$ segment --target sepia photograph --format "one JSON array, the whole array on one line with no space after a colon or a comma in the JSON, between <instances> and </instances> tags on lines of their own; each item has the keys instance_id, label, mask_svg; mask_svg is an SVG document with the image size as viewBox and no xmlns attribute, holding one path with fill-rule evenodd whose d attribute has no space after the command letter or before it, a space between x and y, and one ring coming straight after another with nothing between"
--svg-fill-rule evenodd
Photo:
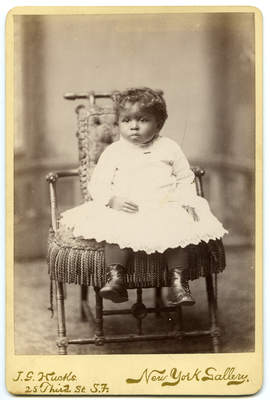
<instances>
[{"instance_id":1,"label":"sepia photograph","mask_svg":"<svg viewBox=\"0 0 270 400\"><path fill-rule=\"evenodd\" d=\"M31 7L12 11L7 28L13 36L13 109L9 110L13 119L13 198L14 204L12 249L13 269L9 271L12 317L8 347L14 360L40 360L46 355L46 369L39 367L12 368L9 385L13 394L156 394L199 393L187 385L196 381L205 388L200 394L233 389L230 394L250 394L263 376L256 377L253 383L243 358L237 364L238 356L246 357L262 368L262 361L258 354L262 339L261 322L262 230L260 217L262 160L258 158L262 140L260 100L261 43L259 10L252 7L201 9L195 7L188 12L182 7L109 7L100 11L89 6L87 11ZM108 378L91 379L87 387L71 383L80 379L71 365L79 366L87 360L86 356L94 356L97 376L105 359L115 371L116 379L124 380L126 388L114 390ZM50 358L59 360L65 374L50 366ZM133 367L114 361L128 358L135 363ZM161 393L160 386L150 386L150 381L162 381L165 388ZM189 360L187 370L178 360ZM217 389L217 384L223 381L223 389ZM212 380L215 389L207 389Z\"/></svg>"}]
</instances>

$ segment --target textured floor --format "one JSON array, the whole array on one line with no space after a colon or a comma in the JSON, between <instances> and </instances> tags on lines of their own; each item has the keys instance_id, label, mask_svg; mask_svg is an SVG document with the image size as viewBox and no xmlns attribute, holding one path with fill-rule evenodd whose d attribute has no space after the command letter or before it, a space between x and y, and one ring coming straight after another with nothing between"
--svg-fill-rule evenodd
<instances>
[{"instance_id":1,"label":"textured floor","mask_svg":"<svg viewBox=\"0 0 270 400\"><path fill-rule=\"evenodd\" d=\"M15 263L15 353L19 355L35 355L58 354L58 349L56 345L57 321L57 311L52 319L51 314L47 309L49 305L49 279L45 260ZM219 325L222 331L220 342L220 351L224 353L237 352L254 352L254 272L255 268L253 251L249 249L227 250L227 267L218 279L218 313ZM187 338L179 342L166 340L147 342L109 344L99 347L92 345L71 345L68 349L68 354L130 354L205 353L212 352L211 338L207 337ZM80 286L67 285L66 314L68 339L93 337L93 329L87 322L82 322L79 305L80 293ZM209 329L209 320L204 278L191 283L191 291L197 302L195 306L183 309L184 321L184 329ZM132 333L135 323L131 315L121 316L105 317L104 328L107 334L120 333L118 332ZM173 314L166 314L159 318L152 315L143 320L143 332L149 332L162 331L168 327L173 330ZM148 306L153 306L153 289L143 291L143 301ZM129 291L131 306L135 301L135 291ZM109 309L116 306L108 301L104 301L104 308ZM93 302L94 294L91 288L90 295L90 303ZM163 294L166 301L166 288ZM123 308L123 304L117 306Z\"/></svg>"}]
</instances>

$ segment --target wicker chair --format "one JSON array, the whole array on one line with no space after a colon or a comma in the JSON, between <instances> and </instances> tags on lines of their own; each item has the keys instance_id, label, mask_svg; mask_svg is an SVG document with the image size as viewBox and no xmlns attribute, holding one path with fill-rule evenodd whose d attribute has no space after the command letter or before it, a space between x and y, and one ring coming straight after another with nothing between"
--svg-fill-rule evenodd
<instances>
[{"instance_id":1,"label":"wicker chair","mask_svg":"<svg viewBox=\"0 0 270 400\"><path fill-rule=\"evenodd\" d=\"M217 274L223 271L225 267L225 255L222 240L212 240L207 244L202 242L198 245L189 245L190 281L205 276L210 320L209 330L186 332L182 329L182 315L180 306L165 307L161 299L161 287L169 287L169 276L166 264L162 255L157 253L149 255L143 252L136 252L128 264L126 281L128 289L137 289L137 300L130 310L104 310L102 299L99 294L99 290L105 283L104 243L98 243L94 240L86 240L74 237L72 232L59 229L57 204L56 185L58 179L70 176L79 176L83 202L91 201L87 186L99 157L103 150L111 143L119 138L117 126L114 113L111 107L100 107L96 105L96 98L110 98L114 92L104 93L87 92L89 93L69 94L65 95L66 99L89 99L89 107L77 106L78 130L77 134L79 149L79 167L75 170L52 172L47 175L50 191L52 226L50 230L48 241L48 271L51 281L51 307L53 311L53 281L56 285L56 298L58 314L58 335L57 344L59 348L59 354L67 354L67 346L73 344L90 344L101 345L112 342L135 341L158 339L181 339L188 337L205 336L209 335L212 339L213 351L219 353L219 342L220 330L217 325ZM92 338L67 339L66 334L64 283L72 283L81 285L81 305L83 318L93 321L91 310L87 300L88 287L93 285L96 299L95 334ZM105 336L103 330L103 317L117 314L131 314L135 317L136 325L136 332L131 335L120 333L116 336ZM174 313L175 319L174 331L169 332L151 333L142 333L142 321L149 312L159 314L164 312ZM142 289L156 288L156 296L155 307L147 308L142 301ZM203 170L198 167L193 168L198 196L203 196L202 185Z\"/></svg>"}]
</instances>

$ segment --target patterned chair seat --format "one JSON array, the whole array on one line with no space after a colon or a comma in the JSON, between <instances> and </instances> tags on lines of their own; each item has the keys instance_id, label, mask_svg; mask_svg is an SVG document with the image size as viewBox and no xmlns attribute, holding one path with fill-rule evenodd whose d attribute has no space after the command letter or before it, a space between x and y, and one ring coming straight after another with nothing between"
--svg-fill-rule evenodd
<instances>
[{"instance_id":1,"label":"patterned chair seat","mask_svg":"<svg viewBox=\"0 0 270 400\"><path fill-rule=\"evenodd\" d=\"M67 228L62 227L55 232L51 231L49 236L48 245L48 271L52 280L56 280L66 283L73 283L81 285L102 287L105 283L104 243L99 243L94 240L87 240L80 237L74 237L71 230ZM126 281L128 289L138 288L165 287L169 286L169 275L163 255L159 253L148 255L142 251L134 253L128 265L127 272ZM225 267L225 257L224 248L221 240L210 240L209 243L202 242L198 245L188 245L190 263L189 274L189 280L194 280L202 277L206 277L209 273L216 274L223 271Z\"/></svg>"}]
</instances>

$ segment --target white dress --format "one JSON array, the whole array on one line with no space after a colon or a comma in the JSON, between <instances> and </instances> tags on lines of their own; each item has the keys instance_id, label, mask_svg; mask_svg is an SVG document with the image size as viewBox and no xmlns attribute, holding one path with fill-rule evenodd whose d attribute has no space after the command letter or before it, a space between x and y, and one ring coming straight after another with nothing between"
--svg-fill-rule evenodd
<instances>
[{"instance_id":1,"label":"white dress","mask_svg":"<svg viewBox=\"0 0 270 400\"><path fill-rule=\"evenodd\" d=\"M143 250L148 253L163 252L168 248L185 247L189 244L197 244L201 241L207 242L211 239L221 238L227 232L213 215L206 200L197 196L193 173L186 158L178 144L170 139L163 137L159 137L149 145L136 146L122 139L110 145L102 154L92 176L88 189L93 200L67 211L62 214L61 224L73 229L74 236L81 236L87 239L95 239L99 242L117 243L122 248L129 247L136 251ZM112 209L106 205L112 196L121 196L126 197L136 203L139 207L139 211L134 214ZM192 217L182 206L190 206L195 208L200 221L194 221Z\"/></svg>"}]
</instances>

